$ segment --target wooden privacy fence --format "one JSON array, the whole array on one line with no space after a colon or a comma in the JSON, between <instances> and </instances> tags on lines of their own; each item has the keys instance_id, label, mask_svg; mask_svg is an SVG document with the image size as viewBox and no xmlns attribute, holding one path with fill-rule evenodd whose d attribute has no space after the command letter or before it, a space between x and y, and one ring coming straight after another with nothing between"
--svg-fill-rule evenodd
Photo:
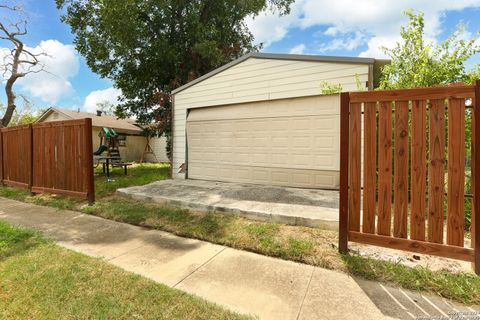
<instances>
[{"instance_id":1,"label":"wooden privacy fence","mask_svg":"<svg viewBox=\"0 0 480 320\"><path fill-rule=\"evenodd\" d=\"M51 193L84 198L94 202L93 158L92 153L92 128L91 119L81 119L77 120L39 123L0 129L0 182L6 185L23 188L35 193Z\"/></svg>"},{"instance_id":2,"label":"wooden privacy fence","mask_svg":"<svg viewBox=\"0 0 480 320\"><path fill-rule=\"evenodd\" d=\"M464 260L473 262L476 274L480 274L480 229L478 225L480 218L480 146L476 145L480 138L480 80L473 85L458 85L445 87L342 93L341 98L340 230L339 250L346 253L350 241ZM464 244L465 219L464 214L466 146L465 142L466 108L470 108L472 120L471 185L473 205L471 213L471 247Z\"/></svg>"}]
</instances>

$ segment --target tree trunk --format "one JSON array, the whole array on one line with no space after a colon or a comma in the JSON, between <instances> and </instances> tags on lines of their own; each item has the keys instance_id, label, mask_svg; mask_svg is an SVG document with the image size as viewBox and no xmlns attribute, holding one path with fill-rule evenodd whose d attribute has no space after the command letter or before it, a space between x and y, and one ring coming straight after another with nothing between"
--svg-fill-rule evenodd
<instances>
[{"instance_id":1,"label":"tree trunk","mask_svg":"<svg viewBox=\"0 0 480 320\"><path fill-rule=\"evenodd\" d=\"M0 127L7 127L10 122L16 108L15 103L15 96L13 92L13 84L15 80L12 76L7 82L5 87L5 91L7 96L7 108L3 117L0 124Z\"/></svg>"}]
</instances>

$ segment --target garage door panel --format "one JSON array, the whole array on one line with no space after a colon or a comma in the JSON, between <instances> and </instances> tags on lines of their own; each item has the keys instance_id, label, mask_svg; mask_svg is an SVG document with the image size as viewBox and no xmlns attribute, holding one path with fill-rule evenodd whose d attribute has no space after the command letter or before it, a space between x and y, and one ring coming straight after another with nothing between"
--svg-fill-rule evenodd
<instances>
[{"instance_id":1,"label":"garage door panel","mask_svg":"<svg viewBox=\"0 0 480 320\"><path fill-rule=\"evenodd\" d=\"M287 128L288 128L289 121L286 119L276 119L274 118L269 121L270 129L271 131L275 131L282 132Z\"/></svg>"},{"instance_id":2,"label":"garage door panel","mask_svg":"<svg viewBox=\"0 0 480 320\"><path fill-rule=\"evenodd\" d=\"M280 117L275 110L274 102L270 101L268 107L269 112L263 111L264 118L252 117L251 114L254 110L253 104L229 106L232 113L241 119L221 119L228 114L220 107L220 115L216 117L215 108L192 109L187 120L188 166L188 178L228 181L252 182L291 186L338 188L339 144L339 114L325 114L324 109L318 114L304 115L307 109L309 113L315 112L309 103L303 108L296 109L291 105L290 116L286 117L284 112Z\"/></svg>"},{"instance_id":3,"label":"garage door panel","mask_svg":"<svg viewBox=\"0 0 480 320\"><path fill-rule=\"evenodd\" d=\"M333 136L326 136L322 137L314 137L313 140L313 144L314 148L318 149L329 150L333 151L338 150L339 139L337 137Z\"/></svg>"},{"instance_id":4,"label":"garage door panel","mask_svg":"<svg viewBox=\"0 0 480 320\"><path fill-rule=\"evenodd\" d=\"M262 167L248 167L223 164L219 165L215 163L204 163L192 162L189 166L189 172L188 177L191 179L196 179L216 181L268 184L272 185L301 187L337 189L339 182L339 171L329 171L298 169L289 169Z\"/></svg>"},{"instance_id":5,"label":"garage door panel","mask_svg":"<svg viewBox=\"0 0 480 320\"><path fill-rule=\"evenodd\" d=\"M338 131L339 133L339 121L334 121L339 118L336 116L324 116L322 117L316 117L312 119L313 121L313 126L316 130L329 131L329 132L334 131Z\"/></svg>"}]
</instances>

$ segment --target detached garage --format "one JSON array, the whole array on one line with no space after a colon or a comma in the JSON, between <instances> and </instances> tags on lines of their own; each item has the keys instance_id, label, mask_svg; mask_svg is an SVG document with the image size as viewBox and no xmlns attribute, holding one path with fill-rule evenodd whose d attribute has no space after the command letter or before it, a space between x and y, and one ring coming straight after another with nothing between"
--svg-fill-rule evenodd
<instances>
[{"instance_id":1,"label":"detached garage","mask_svg":"<svg viewBox=\"0 0 480 320\"><path fill-rule=\"evenodd\" d=\"M357 91L357 81L368 90L373 87L373 69L374 59L276 54L252 53L213 71L173 91L174 107L173 176L180 179L196 179L313 188L339 188L339 116L340 106L339 95L321 95L320 85L322 81L341 84L344 91Z\"/></svg>"}]
</instances>

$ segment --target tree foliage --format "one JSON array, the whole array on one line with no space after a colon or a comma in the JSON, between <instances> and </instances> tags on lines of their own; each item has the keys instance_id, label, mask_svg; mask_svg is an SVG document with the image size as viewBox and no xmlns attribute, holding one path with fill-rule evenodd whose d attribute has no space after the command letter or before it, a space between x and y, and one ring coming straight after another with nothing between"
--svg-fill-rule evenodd
<instances>
[{"instance_id":1,"label":"tree foliage","mask_svg":"<svg viewBox=\"0 0 480 320\"><path fill-rule=\"evenodd\" d=\"M46 110L39 109L32 105L32 103L24 96L20 96L23 101L23 106L15 108L12 115L10 120L8 126L12 126L28 124L34 123ZM5 114L7 107L0 103L0 114Z\"/></svg>"},{"instance_id":2,"label":"tree foliage","mask_svg":"<svg viewBox=\"0 0 480 320\"><path fill-rule=\"evenodd\" d=\"M104 77L112 79L116 87L122 89L121 103L117 109L117 115L125 117L135 115L140 122L148 123L155 119L171 113L167 110L161 110L170 107L171 103L157 101L158 92L166 93L250 51L259 50L258 46L252 45L253 37L245 22L245 17L259 14L263 10L273 10L281 14L288 13L292 0L251 0L247 1L229 0L93 0L56 0L57 7L63 11L62 20L69 24L74 35L76 48L85 58L88 65L93 71Z\"/></svg>"},{"instance_id":3,"label":"tree foliage","mask_svg":"<svg viewBox=\"0 0 480 320\"><path fill-rule=\"evenodd\" d=\"M385 89L424 87L460 82L471 82L479 73L477 65L474 70L466 70L465 63L472 55L480 52L480 48L477 44L478 36L467 40L462 37L465 30L464 25L460 24L455 32L441 43L436 43L425 40L424 21L424 13L416 13L410 10L405 12L409 19L409 23L401 28L401 40L393 49L383 48L386 55L390 57L391 62L383 68L380 88Z\"/></svg>"},{"instance_id":4,"label":"tree foliage","mask_svg":"<svg viewBox=\"0 0 480 320\"><path fill-rule=\"evenodd\" d=\"M479 52L478 37L474 37L470 39L465 39L465 27L461 23L457 28L447 39L439 43L429 42L425 40L424 23L424 17L422 13L415 14L412 10L405 13L409 18L409 23L401 29L401 42L397 42L396 46L391 49L384 48L384 52L391 58L391 63L384 66L379 88L388 89L423 87L446 85L458 82L471 83L475 80L480 79L480 66L476 64L472 70L467 70L465 65L466 61ZM472 118L471 109L467 109L465 119L465 145L467 158L471 154ZM465 203L465 228L470 227L471 203L469 198ZM467 173L465 193L470 193L470 180L468 170ZM445 158L448 159L447 150L445 150ZM444 114L447 122L449 114Z\"/></svg>"}]
</instances>

